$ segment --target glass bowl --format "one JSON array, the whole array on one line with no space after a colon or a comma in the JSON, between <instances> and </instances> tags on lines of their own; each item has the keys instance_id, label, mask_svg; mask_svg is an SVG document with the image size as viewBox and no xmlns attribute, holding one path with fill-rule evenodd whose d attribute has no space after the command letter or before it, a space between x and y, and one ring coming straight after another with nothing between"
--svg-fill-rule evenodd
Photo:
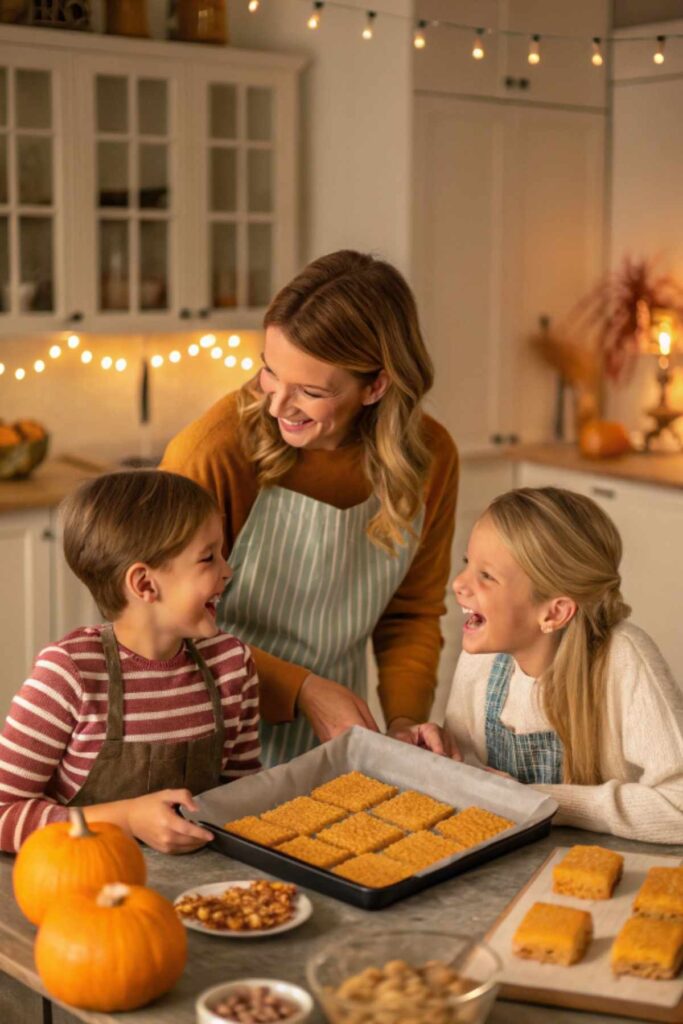
<instances>
[{"instance_id":1,"label":"glass bowl","mask_svg":"<svg viewBox=\"0 0 683 1024\"><path fill-rule=\"evenodd\" d=\"M307 979L331 1024L440 1024L483 1024L496 998L502 966L498 956L483 943L474 941L471 937L445 931L414 929L410 930L354 933L327 946L310 958L307 965Z\"/></svg>"}]
</instances>

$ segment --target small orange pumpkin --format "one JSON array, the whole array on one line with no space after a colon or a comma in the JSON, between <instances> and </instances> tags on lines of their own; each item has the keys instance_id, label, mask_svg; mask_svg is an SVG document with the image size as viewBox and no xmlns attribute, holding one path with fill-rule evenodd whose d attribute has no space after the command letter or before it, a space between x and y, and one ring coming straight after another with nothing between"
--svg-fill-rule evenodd
<instances>
[{"instance_id":1,"label":"small orange pumpkin","mask_svg":"<svg viewBox=\"0 0 683 1024\"><path fill-rule=\"evenodd\" d=\"M597 458L618 456L631 452L633 448L625 427L621 423L594 419L585 423L581 429L579 437L579 447L582 454L589 458Z\"/></svg>"},{"instance_id":2,"label":"small orange pumpkin","mask_svg":"<svg viewBox=\"0 0 683 1024\"><path fill-rule=\"evenodd\" d=\"M13 870L13 887L16 900L24 915L34 924L40 924L47 908L52 901L69 893L95 892L106 883L119 881L142 885L146 879L146 867L143 855L136 841L114 824L103 822L86 823L81 809L73 806L69 811L70 821L49 824L33 832L20 847Z\"/></svg>"},{"instance_id":3,"label":"small orange pumpkin","mask_svg":"<svg viewBox=\"0 0 683 1024\"><path fill-rule=\"evenodd\" d=\"M35 943L35 961L38 972L48 992L62 1002L92 1011L111 1012L132 1010L145 1005L170 989L182 974L187 958L186 932L170 902L158 893L148 888L115 883L104 886L96 895L70 894L68 898L54 902L46 912Z\"/></svg>"},{"instance_id":4,"label":"small orange pumpkin","mask_svg":"<svg viewBox=\"0 0 683 1024\"><path fill-rule=\"evenodd\" d=\"M42 424L34 420L28 419L23 419L15 422L13 427L24 440L35 441L44 440L48 434Z\"/></svg>"}]
</instances>

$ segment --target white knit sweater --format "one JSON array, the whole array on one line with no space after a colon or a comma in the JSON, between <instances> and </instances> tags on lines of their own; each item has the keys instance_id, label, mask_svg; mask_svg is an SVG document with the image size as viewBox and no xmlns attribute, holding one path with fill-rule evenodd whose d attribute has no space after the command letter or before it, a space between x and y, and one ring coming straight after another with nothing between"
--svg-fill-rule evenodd
<instances>
[{"instance_id":1,"label":"white knit sweater","mask_svg":"<svg viewBox=\"0 0 683 1024\"><path fill-rule=\"evenodd\" d=\"M606 692L607 704L600 752L602 776L609 781L595 786L565 785L539 785L534 787L556 799L561 808L553 822L645 841L683 844L683 692L652 639L641 629L626 621L615 629L611 644ZM463 652L458 661L446 711L446 724L460 747L466 762L480 766L487 765L485 730L485 698L488 678L495 654L471 655ZM551 728L538 706L536 682L515 665L501 719L504 725L518 733L542 731Z\"/></svg>"}]
</instances>

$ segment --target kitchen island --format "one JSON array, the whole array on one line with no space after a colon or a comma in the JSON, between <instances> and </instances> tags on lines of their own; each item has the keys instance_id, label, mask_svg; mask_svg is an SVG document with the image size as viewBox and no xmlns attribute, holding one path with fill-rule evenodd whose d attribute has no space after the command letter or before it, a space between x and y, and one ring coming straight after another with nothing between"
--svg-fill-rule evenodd
<instances>
[{"instance_id":1,"label":"kitchen island","mask_svg":"<svg viewBox=\"0 0 683 1024\"><path fill-rule=\"evenodd\" d=\"M683 857L683 846L662 847L560 827L543 839L378 912L366 912L310 891L314 914L299 929L266 939L247 940L209 936L190 930L188 964L180 981L171 992L148 1007L122 1015L101 1014L60 1007L47 1000L34 968L32 951L35 929L23 918L13 898L11 880L13 857L0 854L0 890L3 910L0 920L0 1009L1 1024L123 1024L195 1024L194 1000L202 990L224 981L247 977L281 978L307 987L304 964L318 948L351 931L393 929L444 929L482 936L554 847L593 842L610 848ZM189 887L220 880L264 877L255 869L206 848L192 855L173 857L146 850L150 885L171 899ZM561 1010L498 1000L489 1018L490 1024L625 1024L635 1019ZM310 1024L320 1024L323 1015L315 1011Z\"/></svg>"}]
</instances>

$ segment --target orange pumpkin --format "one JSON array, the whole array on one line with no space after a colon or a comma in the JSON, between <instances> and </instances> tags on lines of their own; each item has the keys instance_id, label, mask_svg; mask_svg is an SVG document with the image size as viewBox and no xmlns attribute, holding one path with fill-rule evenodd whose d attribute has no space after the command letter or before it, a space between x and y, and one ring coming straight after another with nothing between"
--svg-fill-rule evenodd
<instances>
[{"instance_id":1,"label":"orange pumpkin","mask_svg":"<svg viewBox=\"0 0 683 1024\"><path fill-rule=\"evenodd\" d=\"M633 448L625 427L620 423L594 419L585 423L581 429L579 437L579 447L582 454L589 458L597 458L618 456L631 452Z\"/></svg>"},{"instance_id":2,"label":"orange pumpkin","mask_svg":"<svg viewBox=\"0 0 683 1024\"><path fill-rule=\"evenodd\" d=\"M6 447L13 446L20 443L22 439L20 433L12 427L5 425L0 425L0 447Z\"/></svg>"},{"instance_id":3,"label":"orange pumpkin","mask_svg":"<svg viewBox=\"0 0 683 1024\"><path fill-rule=\"evenodd\" d=\"M50 824L32 833L21 846L13 869L13 885L15 897L21 910L32 923L39 924L51 902L69 893L93 893L109 882L120 881L143 885L147 877L145 862L139 844L116 825L103 822L86 823L81 809L73 806L70 810L70 821Z\"/></svg>"},{"instance_id":4,"label":"orange pumpkin","mask_svg":"<svg viewBox=\"0 0 683 1024\"><path fill-rule=\"evenodd\" d=\"M29 419L22 419L14 423L14 428L25 440L34 441L44 440L47 435L45 428L39 422Z\"/></svg>"},{"instance_id":5,"label":"orange pumpkin","mask_svg":"<svg viewBox=\"0 0 683 1024\"><path fill-rule=\"evenodd\" d=\"M38 972L48 992L62 1002L93 1011L112 1012L132 1010L145 1005L170 989L182 974L187 958L186 932L170 902L150 888L115 883L106 885L95 895L71 894L68 898L54 902L45 915L35 943L35 961Z\"/></svg>"}]
</instances>

